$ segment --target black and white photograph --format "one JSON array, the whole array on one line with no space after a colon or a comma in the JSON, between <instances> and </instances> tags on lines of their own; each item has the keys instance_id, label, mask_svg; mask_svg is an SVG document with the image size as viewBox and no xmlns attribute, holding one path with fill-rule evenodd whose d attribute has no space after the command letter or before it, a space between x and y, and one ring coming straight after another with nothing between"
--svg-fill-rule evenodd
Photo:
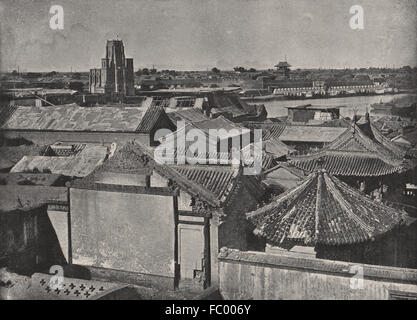
<instances>
[{"instance_id":1,"label":"black and white photograph","mask_svg":"<svg viewBox=\"0 0 417 320\"><path fill-rule=\"evenodd\" d=\"M236 318L258 315L258 300L417 300L417 0L10 0L0 0L0 300L159 300L152 312L155 318Z\"/></svg>"}]
</instances>

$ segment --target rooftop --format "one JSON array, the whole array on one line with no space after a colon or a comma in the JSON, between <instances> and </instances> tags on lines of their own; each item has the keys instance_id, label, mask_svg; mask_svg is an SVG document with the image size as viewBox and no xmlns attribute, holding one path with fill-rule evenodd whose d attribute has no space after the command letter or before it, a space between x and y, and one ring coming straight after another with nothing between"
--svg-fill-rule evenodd
<instances>
[{"instance_id":1,"label":"rooftop","mask_svg":"<svg viewBox=\"0 0 417 320\"><path fill-rule=\"evenodd\" d=\"M198 122L208 120L208 119L199 109L193 108L188 108L181 110L167 113L168 116L174 124L178 121L191 122Z\"/></svg>"},{"instance_id":2,"label":"rooftop","mask_svg":"<svg viewBox=\"0 0 417 320\"><path fill-rule=\"evenodd\" d=\"M308 245L335 245L354 244L371 240L388 232L401 223L407 216L405 212L394 209L385 204L374 201L350 186L324 171L315 171L306 178L300 185L287 191L280 195L271 203L257 210L247 214L248 219L255 228L254 233L259 236L265 238L269 244L281 246L288 242L295 243L302 243Z\"/></svg>"},{"instance_id":3,"label":"rooftop","mask_svg":"<svg viewBox=\"0 0 417 320\"><path fill-rule=\"evenodd\" d=\"M243 181L249 184L257 184L258 193L262 189L260 181L255 177L243 176L241 169L228 166L227 167L208 165L168 165L160 163L154 159L154 150L138 142L132 142L116 150L113 157L97 168L89 175L80 181L75 182L74 187L83 188L94 188L95 183L102 172L108 172L136 174L144 174L142 169L147 168L154 170L159 174L169 180L177 184L181 190L206 202L214 207L219 207L224 205L228 200L231 193L237 185Z\"/></svg>"},{"instance_id":4,"label":"rooftop","mask_svg":"<svg viewBox=\"0 0 417 320\"><path fill-rule=\"evenodd\" d=\"M124 107L105 106L83 107L76 105L69 105L65 106L46 106L42 107L30 106L17 106L2 126L1 129L6 130L66 131L94 131L101 132L105 131L118 132L148 132L158 117L164 111L159 107L151 107L147 108L139 107Z\"/></svg>"},{"instance_id":5,"label":"rooftop","mask_svg":"<svg viewBox=\"0 0 417 320\"><path fill-rule=\"evenodd\" d=\"M330 143L336 139L347 130L343 127L335 127L311 126L299 126L287 125L278 137L281 141L292 142L297 142L320 143Z\"/></svg>"},{"instance_id":6,"label":"rooftop","mask_svg":"<svg viewBox=\"0 0 417 320\"><path fill-rule=\"evenodd\" d=\"M316 105L306 104L306 105L288 106L285 108L290 109L300 109L317 110L338 110L344 106L332 106L320 105Z\"/></svg>"},{"instance_id":7,"label":"rooftop","mask_svg":"<svg viewBox=\"0 0 417 320\"><path fill-rule=\"evenodd\" d=\"M377 176L386 175L401 171L404 166L402 153L398 153L396 146L390 146L394 144L389 141L379 141L373 133L377 134L376 129L368 125L360 127L352 123L352 127L346 130L338 138L328 145L316 152L304 155L294 155L290 156L289 163L300 169L310 172L321 166L330 173L335 175L354 176Z\"/></svg>"},{"instance_id":8,"label":"rooftop","mask_svg":"<svg viewBox=\"0 0 417 320\"><path fill-rule=\"evenodd\" d=\"M10 173L39 172L45 172L62 175L70 177L83 177L89 174L94 168L102 163L105 159L107 155L107 147L98 145L86 145L80 152L72 155L66 156L25 156L11 169Z\"/></svg>"},{"instance_id":9,"label":"rooftop","mask_svg":"<svg viewBox=\"0 0 417 320\"><path fill-rule=\"evenodd\" d=\"M247 122L246 126L252 129L262 129L263 140L276 139L287 142L325 143L329 143L333 141L344 132L346 131L346 127L325 126L305 125L294 125L286 123L272 122L263 122L251 123Z\"/></svg>"}]
</instances>

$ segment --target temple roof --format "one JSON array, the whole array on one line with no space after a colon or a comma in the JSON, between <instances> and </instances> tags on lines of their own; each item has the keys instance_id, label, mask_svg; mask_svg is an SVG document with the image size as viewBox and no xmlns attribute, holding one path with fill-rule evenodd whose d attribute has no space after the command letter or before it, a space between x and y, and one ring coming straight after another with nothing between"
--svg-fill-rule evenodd
<instances>
[{"instance_id":1,"label":"temple roof","mask_svg":"<svg viewBox=\"0 0 417 320\"><path fill-rule=\"evenodd\" d=\"M329 245L355 244L373 239L386 233L402 222L407 216L405 212L396 210L382 203L376 202L323 170L319 170L311 174L299 185L278 196L273 202L257 210L247 214L247 218L255 228L254 233L259 236L263 237L271 244L281 246L285 243L303 243L307 245L314 245L318 244Z\"/></svg>"},{"instance_id":2,"label":"temple roof","mask_svg":"<svg viewBox=\"0 0 417 320\"><path fill-rule=\"evenodd\" d=\"M213 207L223 207L228 201L233 192L243 183L247 187L255 184L259 194L263 189L263 186L257 177L243 175L242 169L230 166L226 167L207 165L170 165L159 163L154 157L154 150L138 142L133 142L125 145L117 150L112 157L83 179L74 183L74 188L94 188L95 183L100 177L101 173L106 172L132 174L144 174L144 169L154 170L160 175L176 184L181 190L206 202Z\"/></svg>"},{"instance_id":3,"label":"temple roof","mask_svg":"<svg viewBox=\"0 0 417 320\"><path fill-rule=\"evenodd\" d=\"M351 128L347 130L332 142L318 151L313 153L302 155L292 155L289 163L303 170L310 172L320 167L324 168L330 173L335 175L352 176L379 176L386 175L401 171L406 167L403 157L404 151L387 139L368 121L360 125L352 124Z\"/></svg>"}]
</instances>

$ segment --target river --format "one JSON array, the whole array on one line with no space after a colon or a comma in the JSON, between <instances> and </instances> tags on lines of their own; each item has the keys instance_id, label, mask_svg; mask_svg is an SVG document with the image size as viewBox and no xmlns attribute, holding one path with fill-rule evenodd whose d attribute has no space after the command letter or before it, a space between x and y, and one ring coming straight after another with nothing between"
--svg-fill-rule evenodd
<instances>
[{"instance_id":1,"label":"river","mask_svg":"<svg viewBox=\"0 0 417 320\"><path fill-rule=\"evenodd\" d=\"M287 115L287 111L286 107L291 106L310 104L317 106L336 106L340 107L340 112L343 117L352 117L356 109L356 114L361 115L365 114L366 110L371 110L371 105L375 103L384 102L391 102L394 98L397 99L408 95L410 94L405 93L403 94L368 96L360 96L346 97L322 99L284 100L269 101L263 102L257 102L257 104L264 104L267 110L269 118L285 116Z\"/></svg>"}]
</instances>

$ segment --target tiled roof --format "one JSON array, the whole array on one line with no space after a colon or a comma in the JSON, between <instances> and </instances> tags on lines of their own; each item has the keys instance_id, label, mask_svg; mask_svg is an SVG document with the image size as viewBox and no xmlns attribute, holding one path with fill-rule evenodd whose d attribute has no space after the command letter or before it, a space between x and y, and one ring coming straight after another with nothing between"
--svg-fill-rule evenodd
<instances>
[{"instance_id":1,"label":"tiled roof","mask_svg":"<svg viewBox=\"0 0 417 320\"><path fill-rule=\"evenodd\" d=\"M285 192L279 196L271 203L246 215L255 228L254 233L259 236L266 238L267 242L274 245L282 245L289 242L294 243L334 245L353 244L371 240L386 233L399 224L406 216L405 212L394 209L382 203L376 202L326 172L320 171L311 174L298 186Z\"/></svg>"},{"instance_id":2,"label":"tiled roof","mask_svg":"<svg viewBox=\"0 0 417 320\"><path fill-rule=\"evenodd\" d=\"M122 132L148 132L153 126L159 115L163 112L160 107L150 107L148 108L132 107L97 106L93 107L81 107L77 105L68 105L66 106L47 106L39 107L31 106L27 107L23 106L16 107L16 109L2 126L1 129L6 130L31 130L64 131L99 131Z\"/></svg>"},{"instance_id":3,"label":"tiled roof","mask_svg":"<svg viewBox=\"0 0 417 320\"><path fill-rule=\"evenodd\" d=\"M17 108L16 106L2 106L0 109L0 127L4 125L6 122L13 114L15 112Z\"/></svg>"},{"instance_id":4,"label":"tiled roof","mask_svg":"<svg viewBox=\"0 0 417 320\"><path fill-rule=\"evenodd\" d=\"M85 188L92 188L102 172L131 173L138 173L143 174L143 168L150 168L162 176L176 183L180 189L189 194L205 201L213 207L221 207L227 203L232 192L241 181L247 181L246 177L242 175L242 170L230 166L224 167L220 166L178 165L169 165L160 163L154 159L154 150L137 141L129 143L116 151L113 157L97 168L89 175L83 179L74 183L74 187ZM260 180L258 183L258 189L262 189Z\"/></svg>"},{"instance_id":5,"label":"tiled roof","mask_svg":"<svg viewBox=\"0 0 417 320\"><path fill-rule=\"evenodd\" d=\"M98 167L83 179L74 183L74 187L85 188L93 188L97 180L102 172L129 173L133 174L138 173L143 174L143 169L148 168L156 170L160 175L177 183L180 188L191 195L201 198L214 207L220 206L222 204L215 194L199 184L187 178L169 165L159 163L154 160L154 150L136 141L137 142L128 143L122 147L117 149L114 156Z\"/></svg>"},{"instance_id":6,"label":"tiled roof","mask_svg":"<svg viewBox=\"0 0 417 320\"><path fill-rule=\"evenodd\" d=\"M234 152L207 152L204 154L195 154L191 156L187 155L186 151L182 151L181 155L186 155L184 160L186 164L193 163L197 163L200 165L206 165L213 164L231 166L234 162ZM241 150L240 155L240 159L243 165L248 167L252 167L255 160L259 161L259 156L255 155L256 159L253 158L253 146L249 153L246 151L249 146L248 146ZM257 154L262 156L262 170L266 170L274 166L276 163L275 159L276 155L265 152ZM175 148L173 154L165 154L161 155L163 159L171 163L177 163L178 159L178 149ZM186 150L184 147L179 150Z\"/></svg>"},{"instance_id":7,"label":"tiled roof","mask_svg":"<svg viewBox=\"0 0 417 320\"><path fill-rule=\"evenodd\" d=\"M230 138L251 132L246 128L228 120L222 116L215 119L210 119L193 123L189 122L184 125L186 126L179 127L176 131L165 136L162 140L175 144L180 141L179 137L180 133L186 137L190 130L196 130L196 132L200 131L205 135L207 144L206 148L209 148L208 145L216 146L219 138L224 139ZM194 144L194 141L187 141L186 139L185 143L187 147L192 144ZM211 129L213 134L215 134L214 130L217 130L218 136L210 135ZM226 130L223 132L220 130Z\"/></svg>"},{"instance_id":8,"label":"tiled roof","mask_svg":"<svg viewBox=\"0 0 417 320\"><path fill-rule=\"evenodd\" d=\"M177 121L192 122L198 122L208 120L208 119L199 109L193 108L189 108L187 109L181 110L167 113L167 114L173 123L176 123Z\"/></svg>"},{"instance_id":9,"label":"tiled roof","mask_svg":"<svg viewBox=\"0 0 417 320\"><path fill-rule=\"evenodd\" d=\"M47 172L55 174L59 174L71 177L84 177L94 170L94 168L103 162L107 155L107 147L94 145L88 145L78 154L67 156L24 156L11 170L12 173L34 172L35 169L38 172Z\"/></svg>"},{"instance_id":10,"label":"tiled roof","mask_svg":"<svg viewBox=\"0 0 417 320\"><path fill-rule=\"evenodd\" d=\"M149 107L145 113L144 114L137 128L136 129L137 132L143 133L147 133L151 131L155 125L161 115L165 113L163 107L159 106L154 106L156 107Z\"/></svg>"},{"instance_id":11,"label":"tiled roof","mask_svg":"<svg viewBox=\"0 0 417 320\"><path fill-rule=\"evenodd\" d=\"M333 127L313 126L309 125L303 126L299 126L287 125L279 136L280 141L295 142L299 142L322 143L329 143L333 141L338 137L347 129L343 127Z\"/></svg>"},{"instance_id":12,"label":"tiled roof","mask_svg":"<svg viewBox=\"0 0 417 320\"><path fill-rule=\"evenodd\" d=\"M220 116L214 119L210 119L194 123L195 127L202 130L208 133L210 129L224 129L228 131L231 130L235 129L240 131L241 132L248 132L250 131L246 128L229 120L222 116Z\"/></svg>"},{"instance_id":13,"label":"tiled roof","mask_svg":"<svg viewBox=\"0 0 417 320\"><path fill-rule=\"evenodd\" d=\"M248 161L253 159L253 156L257 157L256 160L259 160L259 154L262 158L262 169L267 170L273 167L277 164L276 159L277 159L286 155L293 151L291 148L281 142L274 139L271 139L263 142L262 143L263 150L258 150L255 144L251 144L242 149L242 156L245 160L245 164L248 164ZM247 152L249 151L250 158L247 158ZM254 154L255 150L258 151Z\"/></svg>"},{"instance_id":14,"label":"tiled roof","mask_svg":"<svg viewBox=\"0 0 417 320\"><path fill-rule=\"evenodd\" d=\"M401 156L377 141L373 135L371 139L368 135L366 135L358 126L354 125L329 145L314 153L305 155L291 155L289 163L299 168L310 172L321 166L330 173L335 175L354 176L378 176L391 174L402 170L404 166L403 160Z\"/></svg>"},{"instance_id":15,"label":"tiled roof","mask_svg":"<svg viewBox=\"0 0 417 320\"><path fill-rule=\"evenodd\" d=\"M246 122L245 126L251 129L262 129L263 140L274 139L278 139L282 141L295 142L329 143L333 141L345 131L347 127L325 126L301 125L291 125L287 123L256 122Z\"/></svg>"},{"instance_id":16,"label":"tiled roof","mask_svg":"<svg viewBox=\"0 0 417 320\"><path fill-rule=\"evenodd\" d=\"M281 190L281 192L292 188L298 185L300 181L304 180L306 176L303 171L289 165L285 162L278 162L278 164L268 170L264 171L263 175L264 177L263 181L265 184L273 187L278 186Z\"/></svg>"},{"instance_id":17,"label":"tiled roof","mask_svg":"<svg viewBox=\"0 0 417 320\"><path fill-rule=\"evenodd\" d=\"M208 166L201 166L183 165L178 166L170 166L173 168L187 179L196 183L200 185L208 190L214 194L219 200L223 202L227 197L234 186L234 181L238 174L238 170L230 167Z\"/></svg>"},{"instance_id":18,"label":"tiled roof","mask_svg":"<svg viewBox=\"0 0 417 320\"><path fill-rule=\"evenodd\" d=\"M257 110L256 106L250 105L241 100L239 96L235 93L223 93L215 92L207 95L208 100L208 105L212 108L216 108L218 112L223 110L227 112L231 112L234 117L242 115L242 113L253 115L257 114Z\"/></svg>"},{"instance_id":19,"label":"tiled roof","mask_svg":"<svg viewBox=\"0 0 417 320\"><path fill-rule=\"evenodd\" d=\"M360 152L355 153L355 152L337 154L334 152L330 154L323 153L322 158L313 158L309 159L303 158L303 160L297 159L291 159L290 163L295 166L305 171L310 172L316 169L323 163L323 167L334 175L353 176L380 176L392 174L401 170L401 166L396 166L385 162L380 158L371 154L364 154Z\"/></svg>"},{"instance_id":20,"label":"tiled roof","mask_svg":"<svg viewBox=\"0 0 417 320\"><path fill-rule=\"evenodd\" d=\"M246 115L246 112L234 106L227 106L229 107L219 108L212 108L210 111L210 112L214 117L220 114L231 114L233 118L234 117L237 117Z\"/></svg>"},{"instance_id":21,"label":"tiled roof","mask_svg":"<svg viewBox=\"0 0 417 320\"><path fill-rule=\"evenodd\" d=\"M19 146L14 146L0 147L0 161L4 162L5 168L7 167L12 168L15 164L21 160L23 156L36 156L41 154L46 148L46 146L30 145L23 145Z\"/></svg>"},{"instance_id":22,"label":"tiled roof","mask_svg":"<svg viewBox=\"0 0 417 320\"><path fill-rule=\"evenodd\" d=\"M268 126L265 128L263 128L263 134L262 132L263 138L264 140L273 139L279 139L280 136L284 130L286 126L287 125L279 124L274 124L269 126Z\"/></svg>"}]
</instances>

